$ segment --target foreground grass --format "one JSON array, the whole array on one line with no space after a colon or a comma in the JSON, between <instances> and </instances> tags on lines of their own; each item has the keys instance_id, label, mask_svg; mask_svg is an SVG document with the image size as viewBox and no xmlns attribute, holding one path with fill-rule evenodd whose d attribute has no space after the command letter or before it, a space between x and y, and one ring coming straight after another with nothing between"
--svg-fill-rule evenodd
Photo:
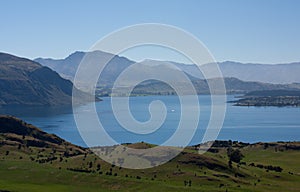
<instances>
[{"instance_id":1,"label":"foreground grass","mask_svg":"<svg viewBox=\"0 0 300 192\"><path fill-rule=\"evenodd\" d=\"M300 168L299 164L300 154L300 150L286 150L281 147L280 151L274 147L266 147L262 144L257 144L240 148L245 157L242 164L238 164L234 163L232 168L228 168L228 158L226 154L226 148L222 147L218 148L218 152L208 152L203 155L199 155L195 149L191 148L187 149L174 159L163 165L149 169L141 170L134 170L126 169L111 165L103 161L90 152L70 157L63 157L61 152L57 151L53 152L54 148L22 147L4 145L0 147L0 190L13 191L274 191L300 191ZM278 172L248 165L252 163L265 165L280 166L284 171ZM57 159L46 161L38 161L49 157L50 156L57 156ZM87 172L78 172L82 170Z\"/></svg>"}]
</instances>

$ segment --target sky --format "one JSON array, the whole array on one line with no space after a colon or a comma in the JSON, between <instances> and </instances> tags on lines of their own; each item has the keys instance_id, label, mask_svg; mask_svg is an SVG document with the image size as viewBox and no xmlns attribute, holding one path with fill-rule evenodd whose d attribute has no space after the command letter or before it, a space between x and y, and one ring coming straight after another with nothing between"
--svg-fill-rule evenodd
<instances>
[{"instance_id":1,"label":"sky","mask_svg":"<svg viewBox=\"0 0 300 192\"><path fill-rule=\"evenodd\" d=\"M300 1L294 0L228 0L224 1L214 0L203 1L199 0L114 0L96 1L53 0L49 1L31 0L0 0L0 52L4 52L33 59L38 57L55 58L65 58L76 50L83 51L87 50L100 39L112 32L130 25L145 23L161 23L176 26L196 36L209 50L217 61L225 61L229 60L247 63L271 63L269 64L296 62L300 60ZM126 56L134 60L150 59L171 60L180 61L180 57L174 57L174 54L151 48L145 48L138 51L128 52Z\"/></svg>"}]
</instances>

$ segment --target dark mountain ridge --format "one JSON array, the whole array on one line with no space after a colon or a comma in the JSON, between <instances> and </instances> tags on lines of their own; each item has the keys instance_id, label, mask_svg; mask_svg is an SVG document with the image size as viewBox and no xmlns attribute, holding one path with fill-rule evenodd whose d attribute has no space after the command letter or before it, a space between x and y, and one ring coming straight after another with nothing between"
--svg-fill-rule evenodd
<instances>
[{"instance_id":1,"label":"dark mountain ridge","mask_svg":"<svg viewBox=\"0 0 300 192\"><path fill-rule=\"evenodd\" d=\"M44 67L38 63L27 59L18 57L4 53L0 53L0 106L7 105L36 105L47 106L64 105L68 105L72 103L72 93L73 85L71 81L61 78L59 74L47 67ZM88 99L88 95L76 89L75 89L79 94L78 100L83 102Z\"/></svg>"}]
</instances>

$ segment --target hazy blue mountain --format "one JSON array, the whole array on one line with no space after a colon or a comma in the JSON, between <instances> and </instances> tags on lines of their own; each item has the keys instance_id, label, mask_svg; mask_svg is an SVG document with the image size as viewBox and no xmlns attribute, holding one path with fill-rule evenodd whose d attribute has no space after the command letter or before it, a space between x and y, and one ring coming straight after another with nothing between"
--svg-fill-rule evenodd
<instances>
[{"instance_id":1,"label":"hazy blue mountain","mask_svg":"<svg viewBox=\"0 0 300 192\"><path fill-rule=\"evenodd\" d=\"M51 106L56 105L62 105L71 104L72 95L72 91L73 85L71 81L63 79L58 73L54 71L47 67L44 67L38 63L25 58L18 57L4 53L0 53L0 105L47 105ZM87 94L82 92L78 90L79 95L78 99L83 101L87 98Z\"/></svg>"},{"instance_id":2,"label":"hazy blue mountain","mask_svg":"<svg viewBox=\"0 0 300 192\"><path fill-rule=\"evenodd\" d=\"M230 77L237 78L244 81L254 81L278 84L295 83L293 82L300 83L300 62L295 63L279 64L262 64L242 63L230 61L220 62L218 64L222 73L224 77ZM86 53L84 52L75 52L66 58L57 60L53 59L47 59L39 58L34 60L40 63L45 66L47 66L56 71L64 77L72 80L75 74L77 68L80 62ZM121 72L126 68L136 62L134 62L124 57L115 56L103 72L102 77L101 75L102 87L106 84L111 84ZM199 71L197 66L193 64L185 64L167 61L145 60L146 61L139 62L141 66L140 72L149 70L149 67L154 67L159 70L159 66L169 66L172 64L183 71L192 76L198 78L203 79L203 74ZM104 58L112 55L101 51L95 51L94 53L98 59L102 57ZM202 66L207 68L207 65Z\"/></svg>"},{"instance_id":3,"label":"hazy blue mountain","mask_svg":"<svg viewBox=\"0 0 300 192\"><path fill-rule=\"evenodd\" d=\"M220 66L222 71L225 75L226 76L230 76L238 78L242 80L248 81L249 80L253 81L257 81L273 83L292 83L296 82L298 83L300 82L300 78L299 74L300 70L300 62L296 63L280 64L271 65L273 64L245 64L230 62L224 62L220 64Z\"/></svg>"},{"instance_id":4,"label":"hazy blue mountain","mask_svg":"<svg viewBox=\"0 0 300 192\"><path fill-rule=\"evenodd\" d=\"M209 88L207 82L198 67L194 64L185 64L167 61L150 60L148 59L137 63L128 59L100 51L88 52L88 54L93 62L103 63L109 57L113 58L102 72L98 85L97 94L102 95L111 95L112 85L123 70L127 68L127 78L121 77L118 86L122 87L121 92L128 87L135 87L135 82L146 77L162 77L166 80L174 83L182 89L186 88L187 84L182 81L182 78L178 78L182 72L192 81L198 93L203 94L209 93ZM276 90L280 89L289 90L298 90L300 87L300 77L298 74L300 71L300 63L282 64L275 65L261 64L245 64L229 61L217 63L223 75L226 87L227 93L246 93L250 91L263 90ZM55 70L63 76L71 79L74 77L77 68L82 59L87 53L81 52L75 52L66 58L61 60L45 59L41 58L34 60ZM174 91L167 84L157 81L151 80L142 83L135 88L133 94L173 94ZM200 67L203 69L209 70L211 66L209 63ZM207 81L216 81L213 77Z\"/></svg>"},{"instance_id":5,"label":"hazy blue mountain","mask_svg":"<svg viewBox=\"0 0 300 192\"><path fill-rule=\"evenodd\" d=\"M220 62L218 64L221 71L224 77L232 77L237 78L244 81L255 81L269 83L281 84L292 83L297 82L295 83L300 83L300 74L299 76L300 68L300 62L295 63L279 64L257 64L247 63L247 64L230 61ZM190 65L175 63L175 65L184 71L194 76L198 77L203 78L202 74L197 71L197 65Z\"/></svg>"},{"instance_id":6,"label":"hazy blue mountain","mask_svg":"<svg viewBox=\"0 0 300 192\"><path fill-rule=\"evenodd\" d=\"M134 62L124 57L121 57L113 55L112 54L100 51L95 51L93 52L89 52L89 58L92 58L97 61L91 61L105 64L104 63L107 59L108 58L113 57L110 61L106 66L103 71L100 77L100 79L101 79L99 83L103 86L107 85L109 86L116 78L122 71L130 65L134 63ZM35 59L35 61L43 65L48 67L57 72L63 77L68 79L73 80L74 77L76 73L76 71L80 63L84 57L87 53L83 52L76 52L63 59L57 59L59 60L51 59L47 59L39 58Z\"/></svg>"}]
</instances>

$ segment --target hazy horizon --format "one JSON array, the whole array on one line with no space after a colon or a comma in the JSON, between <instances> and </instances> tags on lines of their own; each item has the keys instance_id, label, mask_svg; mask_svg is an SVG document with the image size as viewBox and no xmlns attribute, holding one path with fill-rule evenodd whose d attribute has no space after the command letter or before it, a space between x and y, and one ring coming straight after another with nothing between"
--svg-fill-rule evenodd
<instances>
[{"instance_id":1,"label":"hazy horizon","mask_svg":"<svg viewBox=\"0 0 300 192\"><path fill-rule=\"evenodd\" d=\"M188 3L180 1L145 1L141 2L133 0L124 2L116 1L92 1L87 2L62 1L41 2L33 0L27 2L17 1L2 1L0 9L0 19L2 26L0 41L0 51L32 59L39 57L62 58L77 50L88 50L93 44L106 35L121 28L142 23L161 23L178 27L192 34L205 44L217 61L236 61L244 63L288 63L300 61L300 56L298 52L300 44L300 24L298 20L300 14L298 10L300 2L291 0L285 1L261 1L257 0L249 2L235 1L218 2L214 1L189 1ZM165 60L173 60L174 54L153 49L150 54L147 48L130 52L126 56L131 59L139 61L145 58ZM181 62L180 56L175 61Z\"/></svg>"},{"instance_id":2,"label":"hazy horizon","mask_svg":"<svg viewBox=\"0 0 300 192\"><path fill-rule=\"evenodd\" d=\"M117 56L124 57L125 57L128 59L137 63L139 63L148 60L158 61L165 62L173 62L181 64L191 65L195 64L188 60L184 61L183 60L179 61L173 60L165 60L158 58L159 59L153 58L146 58L139 60L135 60L129 56L121 54ZM6 52L4 51L0 51L0 53L3 53L12 55L23 58L25 58L35 61L33 60L40 59L46 59L61 60L65 59L73 54L77 52L89 52L89 50L76 50L66 55L67 56L57 58L51 57L46 57L48 56L42 57L38 57L32 58L25 56L16 55L15 53ZM230 60L230 59L228 60L217 61L215 62L222 63L231 62L235 63L246 64L253 64L272 65L276 65L289 64L300 63L300 58L299 61L285 62L266 63L262 62L245 62L234 60ZM98 50L96 51L100 51L102 50Z\"/></svg>"}]
</instances>

